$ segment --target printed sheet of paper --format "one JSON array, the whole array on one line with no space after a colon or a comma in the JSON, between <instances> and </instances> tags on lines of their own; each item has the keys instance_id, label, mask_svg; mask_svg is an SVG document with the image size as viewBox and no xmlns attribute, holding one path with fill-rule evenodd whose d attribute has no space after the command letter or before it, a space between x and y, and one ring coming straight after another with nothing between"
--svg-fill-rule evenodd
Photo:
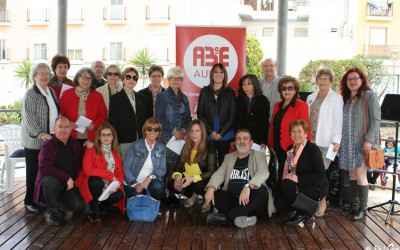
<instances>
[{"instance_id":1,"label":"printed sheet of paper","mask_svg":"<svg viewBox=\"0 0 400 250\"><path fill-rule=\"evenodd\" d=\"M186 141L177 139L179 140L177 140L173 135L170 140L168 142L166 146L168 148L177 154L180 155L183 147Z\"/></svg>"},{"instance_id":2,"label":"printed sheet of paper","mask_svg":"<svg viewBox=\"0 0 400 250\"><path fill-rule=\"evenodd\" d=\"M118 187L120 183L118 182L120 181L112 181L106 189L101 195L98 200L101 201L108 199L109 195L115 191Z\"/></svg>"},{"instance_id":3,"label":"printed sheet of paper","mask_svg":"<svg viewBox=\"0 0 400 250\"><path fill-rule=\"evenodd\" d=\"M69 89L74 87L66 84L63 84L62 87L60 94L60 99L64 91L68 90Z\"/></svg>"},{"instance_id":4,"label":"printed sheet of paper","mask_svg":"<svg viewBox=\"0 0 400 250\"><path fill-rule=\"evenodd\" d=\"M253 142L251 149L255 150L256 151L263 152L261 153L266 153L266 149L261 147L261 145L254 143Z\"/></svg>"},{"instance_id":5,"label":"printed sheet of paper","mask_svg":"<svg viewBox=\"0 0 400 250\"><path fill-rule=\"evenodd\" d=\"M331 160L334 161L336 155L338 151L334 152L333 149L334 145L332 144L330 144L330 145L327 152L326 157Z\"/></svg>"},{"instance_id":6,"label":"printed sheet of paper","mask_svg":"<svg viewBox=\"0 0 400 250\"><path fill-rule=\"evenodd\" d=\"M75 123L78 127L74 130L76 130L81 133L85 133L84 132L87 126L89 126L92 122L93 121L83 116L82 117L81 115Z\"/></svg>"}]
</instances>

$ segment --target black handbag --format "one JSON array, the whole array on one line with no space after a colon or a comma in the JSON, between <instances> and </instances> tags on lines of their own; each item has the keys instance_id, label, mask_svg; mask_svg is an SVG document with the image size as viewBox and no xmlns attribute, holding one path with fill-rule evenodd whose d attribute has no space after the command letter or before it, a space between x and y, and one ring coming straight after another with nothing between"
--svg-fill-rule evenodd
<instances>
[{"instance_id":1,"label":"black handbag","mask_svg":"<svg viewBox=\"0 0 400 250\"><path fill-rule=\"evenodd\" d=\"M302 193L298 193L295 200L292 205L293 208L304 213L310 217L313 217L315 212L318 205L318 202L310 198Z\"/></svg>"}]
</instances>

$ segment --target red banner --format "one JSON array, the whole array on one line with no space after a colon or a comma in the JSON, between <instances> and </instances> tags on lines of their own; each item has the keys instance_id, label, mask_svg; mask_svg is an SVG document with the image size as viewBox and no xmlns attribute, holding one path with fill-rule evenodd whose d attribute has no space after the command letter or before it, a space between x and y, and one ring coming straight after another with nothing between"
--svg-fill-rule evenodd
<instances>
[{"instance_id":1,"label":"red banner","mask_svg":"<svg viewBox=\"0 0 400 250\"><path fill-rule=\"evenodd\" d=\"M227 73L228 85L237 91L239 79L246 73L246 27L200 27L176 26L176 65L185 70L185 75L181 90L188 96L191 110L192 116L196 116L196 112L199 93L202 87L210 85L210 71L213 65L217 63L221 63L227 68Z\"/></svg>"}]
</instances>

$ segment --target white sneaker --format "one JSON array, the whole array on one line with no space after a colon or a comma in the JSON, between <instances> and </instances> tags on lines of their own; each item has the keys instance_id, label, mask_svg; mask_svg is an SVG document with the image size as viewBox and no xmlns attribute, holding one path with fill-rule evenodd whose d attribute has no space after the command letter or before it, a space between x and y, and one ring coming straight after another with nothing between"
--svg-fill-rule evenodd
<instances>
[{"instance_id":1,"label":"white sneaker","mask_svg":"<svg viewBox=\"0 0 400 250\"><path fill-rule=\"evenodd\" d=\"M255 225L257 221L257 217L255 216L248 217L246 216L239 216L234 219L234 225L240 228L246 228L250 226L254 226Z\"/></svg>"}]
</instances>

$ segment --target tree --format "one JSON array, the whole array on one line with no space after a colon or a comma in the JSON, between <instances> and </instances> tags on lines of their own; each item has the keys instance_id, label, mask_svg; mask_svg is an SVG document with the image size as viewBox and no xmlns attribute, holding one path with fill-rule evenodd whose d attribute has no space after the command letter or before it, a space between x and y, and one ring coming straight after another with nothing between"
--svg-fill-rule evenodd
<instances>
[{"instance_id":1,"label":"tree","mask_svg":"<svg viewBox=\"0 0 400 250\"><path fill-rule=\"evenodd\" d=\"M20 85L21 87L25 87L26 89L30 87L31 83L33 83L33 79L31 79L31 70L33 65L29 60L25 59L24 59L22 63L18 65L16 69L14 71L14 77L18 80L20 81Z\"/></svg>"},{"instance_id":2,"label":"tree","mask_svg":"<svg viewBox=\"0 0 400 250\"><path fill-rule=\"evenodd\" d=\"M134 66L138 68L140 75L143 81L143 88L144 86L145 80L147 79L148 71L149 68L156 63L156 60L150 56L150 55L147 50L143 48L137 51L134 56L129 62L133 64Z\"/></svg>"},{"instance_id":3,"label":"tree","mask_svg":"<svg viewBox=\"0 0 400 250\"><path fill-rule=\"evenodd\" d=\"M258 40L255 35L251 35L247 34L246 37L246 72L249 74L253 74L257 76L259 78L261 78L263 73L261 63L262 65L262 60L264 56L264 54L262 50L260 42Z\"/></svg>"}]
</instances>

